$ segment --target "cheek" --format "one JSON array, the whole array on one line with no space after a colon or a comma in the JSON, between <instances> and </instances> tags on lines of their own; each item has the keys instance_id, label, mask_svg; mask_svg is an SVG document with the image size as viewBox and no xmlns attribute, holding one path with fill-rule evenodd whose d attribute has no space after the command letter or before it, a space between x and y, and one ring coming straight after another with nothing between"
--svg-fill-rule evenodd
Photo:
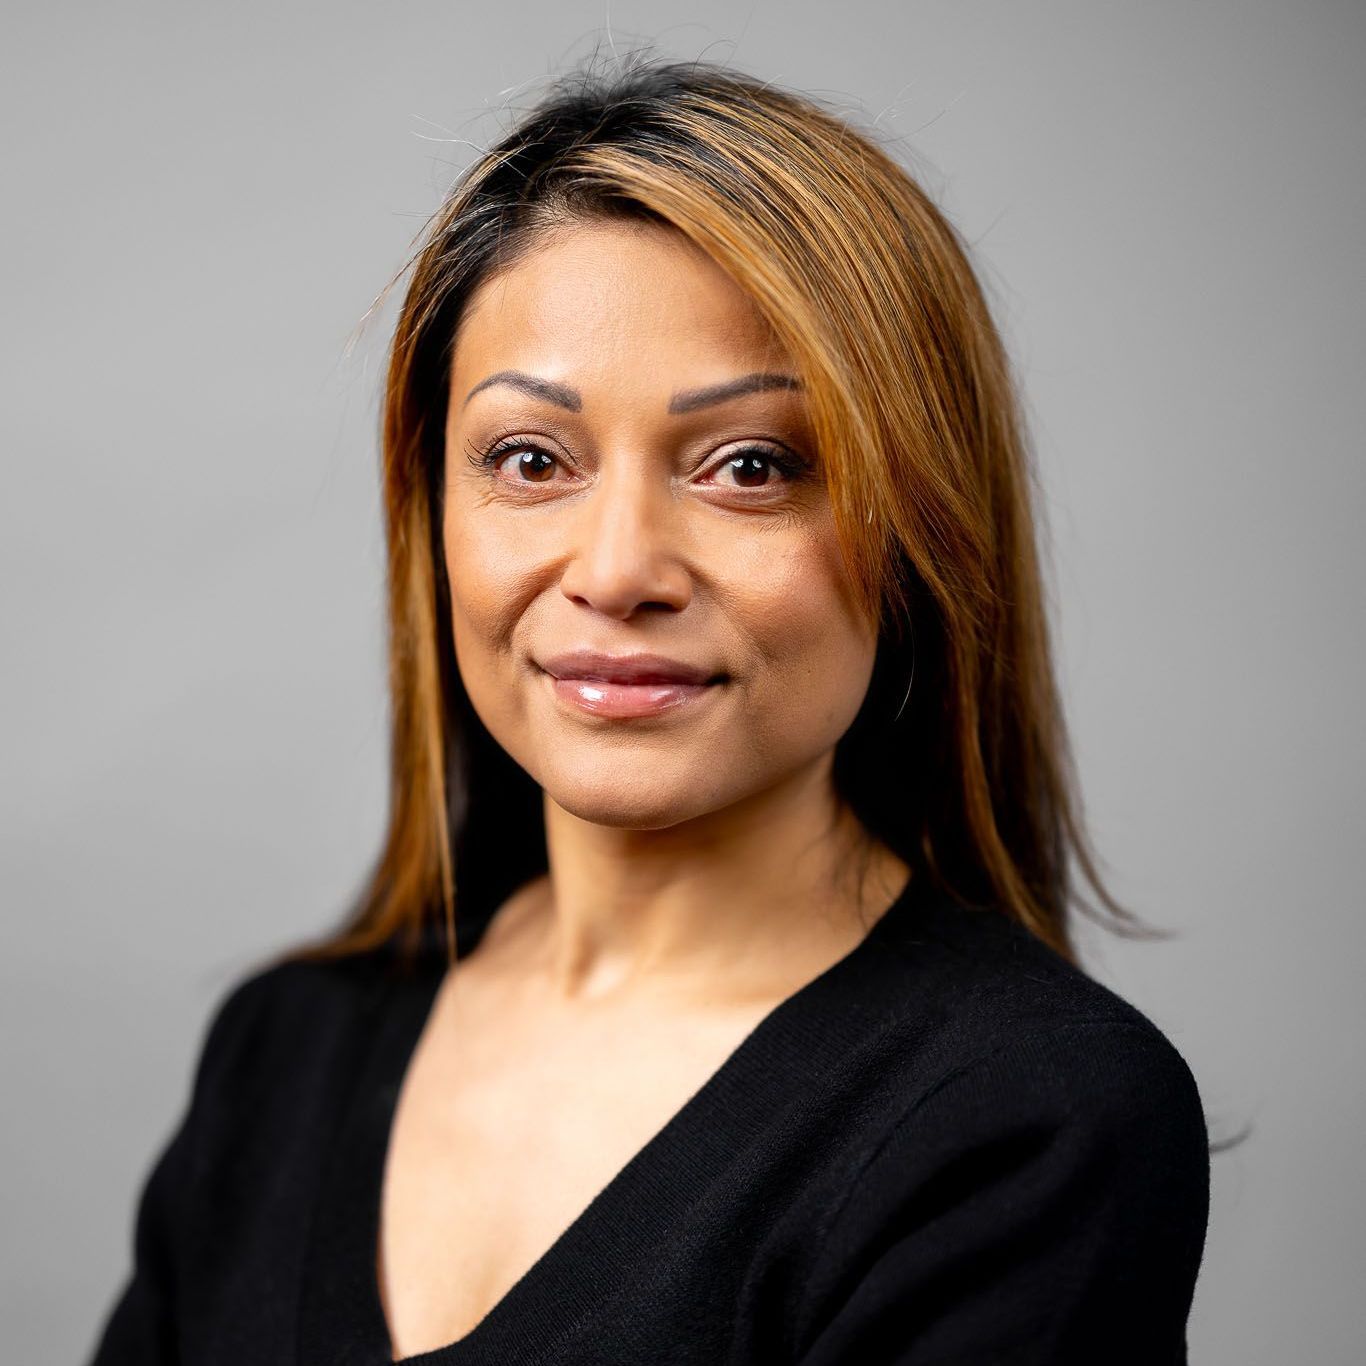
<instances>
[{"instance_id":1,"label":"cheek","mask_svg":"<svg viewBox=\"0 0 1366 1366\"><path fill-rule=\"evenodd\" d=\"M490 711L502 709L513 696L498 671L514 662L514 633L530 596L536 591L526 552L518 553L518 541L490 533L487 519L464 515L458 510L448 510L442 531L451 609L451 626L457 666L472 704L487 724Z\"/></svg>"},{"instance_id":2,"label":"cheek","mask_svg":"<svg viewBox=\"0 0 1366 1366\"><path fill-rule=\"evenodd\" d=\"M800 730L813 739L837 740L854 720L868 688L876 652L876 629L861 616L832 526L820 528L781 547L767 546L738 566L732 598L759 665L754 681L754 703L765 708L788 731Z\"/></svg>"}]
</instances>

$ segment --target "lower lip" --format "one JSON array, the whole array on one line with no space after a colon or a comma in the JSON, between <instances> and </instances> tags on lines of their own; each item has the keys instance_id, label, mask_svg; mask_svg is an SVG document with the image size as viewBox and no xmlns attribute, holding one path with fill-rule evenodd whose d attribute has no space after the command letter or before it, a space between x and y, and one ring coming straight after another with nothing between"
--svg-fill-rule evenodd
<instances>
[{"instance_id":1,"label":"lower lip","mask_svg":"<svg viewBox=\"0 0 1366 1366\"><path fill-rule=\"evenodd\" d=\"M622 718L654 716L680 708L714 691L718 684L653 683L649 684L625 684L583 679L561 679L548 675L556 696L583 711L610 718Z\"/></svg>"}]
</instances>

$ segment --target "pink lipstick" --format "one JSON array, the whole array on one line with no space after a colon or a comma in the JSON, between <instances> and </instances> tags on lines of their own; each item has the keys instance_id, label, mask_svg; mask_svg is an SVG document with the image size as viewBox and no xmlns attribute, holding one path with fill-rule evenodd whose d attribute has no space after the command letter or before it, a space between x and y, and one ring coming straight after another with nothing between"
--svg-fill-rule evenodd
<instances>
[{"instance_id":1,"label":"pink lipstick","mask_svg":"<svg viewBox=\"0 0 1366 1366\"><path fill-rule=\"evenodd\" d=\"M555 696L583 711L609 718L649 717L670 711L709 695L726 677L723 672L658 655L640 654L613 656L584 649L552 656L538 666L549 676Z\"/></svg>"}]
</instances>

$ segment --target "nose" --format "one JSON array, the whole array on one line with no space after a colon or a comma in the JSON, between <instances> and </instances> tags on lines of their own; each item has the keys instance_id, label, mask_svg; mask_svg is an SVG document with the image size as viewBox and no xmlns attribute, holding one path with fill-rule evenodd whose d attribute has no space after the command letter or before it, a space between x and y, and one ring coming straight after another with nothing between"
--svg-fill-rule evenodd
<instances>
[{"instance_id":1,"label":"nose","mask_svg":"<svg viewBox=\"0 0 1366 1366\"><path fill-rule=\"evenodd\" d=\"M571 532L573 548L561 578L561 590L568 599L622 621L641 609L682 611L691 598L691 578L679 557L680 513L666 477L640 457L626 457L613 461L605 459L597 483L580 505Z\"/></svg>"}]
</instances>

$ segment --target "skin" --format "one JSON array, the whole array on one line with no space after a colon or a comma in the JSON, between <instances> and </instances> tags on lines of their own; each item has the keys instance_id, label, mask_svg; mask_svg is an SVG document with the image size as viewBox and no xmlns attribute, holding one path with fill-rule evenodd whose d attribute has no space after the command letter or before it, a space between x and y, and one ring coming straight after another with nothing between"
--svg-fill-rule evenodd
<instances>
[{"instance_id":1,"label":"skin","mask_svg":"<svg viewBox=\"0 0 1366 1366\"><path fill-rule=\"evenodd\" d=\"M847 857L859 834L837 804L829 780L834 746L857 714L873 671L877 628L857 611L819 470L791 480L763 460L735 461L746 450L817 459L801 392L777 387L671 414L672 397L756 373L794 375L794 367L747 296L711 260L667 227L598 222L560 231L474 294L458 334L451 373L443 531L458 665L473 706L495 739L543 787L551 872L543 894L549 986L562 998L602 996L668 973L711 982L742 946L793 935L794 907L828 907L841 890L834 863ZM560 706L534 661L574 647L664 653L729 675L704 701L654 721L603 721ZM577 413L504 382L478 387L509 370L573 389L582 400ZM497 468L475 468L469 459L508 436L547 453L503 455Z\"/></svg>"},{"instance_id":2,"label":"skin","mask_svg":"<svg viewBox=\"0 0 1366 1366\"><path fill-rule=\"evenodd\" d=\"M550 871L501 906L477 950L447 974L402 1086L386 1169L380 1281L395 1348L407 1355L457 1340L481 1318L775 1005L851 950L903 887L910 871L837 801L830 779L834 747L859 711L873 670L877 630L858 611L838 542L800 387L772 385L706 405L685 395L757 374L794 377L795 368L750 300L713 262L669 228L595 221L556 229L475 293L459 326L451 371L443 529L457 661L473 707L492 735L543 789ZM566 705L536 661L577 648L665 654L726 676L701 699L653 718L609 719ZM790 475L768 457L795 459L804 469ZM490 379L513 371L535 381ZM476 463L498 445L496 464Z\"/></svg>"}]
</instances>

